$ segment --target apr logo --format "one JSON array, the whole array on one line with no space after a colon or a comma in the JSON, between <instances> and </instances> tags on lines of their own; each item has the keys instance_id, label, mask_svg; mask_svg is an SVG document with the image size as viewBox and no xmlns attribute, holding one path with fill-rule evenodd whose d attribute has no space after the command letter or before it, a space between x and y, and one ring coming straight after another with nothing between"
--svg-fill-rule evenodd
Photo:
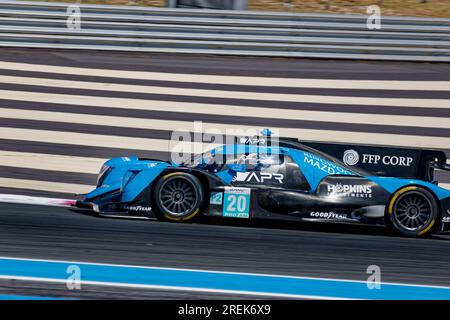
<instances>
[{"instance_id":1,"label":"apr logo","mask_svg":"<svg viewBox=\"0 0 450 320\"><path fill-rule=\"evenodd\" d=\"M239 139L239 143L242 144L262 144L262 145L266 143L266 140L263 138L258 138L246 137L242 137L240 138Z\"/></svg>"},{"instance_id":2,"label":"apr logo","mask_svg":"<svg viewBox=\"0 0 450 320\"><path fill-rule=\"evenodd\" d=\"M250 182L263 183L266 181L275 181L279 183L279 184L283 184L284 175L279 173L268 173L246 172L237 172L235 177L234 177L233 181L240 182Z\"/></svg>"}]
</instances>

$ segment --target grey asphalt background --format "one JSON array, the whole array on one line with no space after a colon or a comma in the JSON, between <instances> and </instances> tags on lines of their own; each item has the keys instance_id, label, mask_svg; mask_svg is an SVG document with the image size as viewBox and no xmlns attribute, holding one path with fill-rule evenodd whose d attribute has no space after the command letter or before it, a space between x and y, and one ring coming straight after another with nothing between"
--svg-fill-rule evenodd
<instances>
[{"instance_id":1,"label":"grey asphalt background","mask_svg":"<svg viewBox=\"0 0 450 320\"><path fill-rule=\"evenodd\" d=\"M450 80L450 63L428 63L350 60L304 59L249 57L179 54L156 54L125 52L112 52L69 50L28 49L12 48L3 48L0 52L0 60L5 61L87 68L163 72L229 75L306 78L342 79L401 80Z\"/></svg>"},{"instance_id":2,"label":"grey asphalt background","mask_svg":"<svg viewBox=\"0 0 450 320\"><path fill-rule=\"evenodd\" d=\"M101 218L90 215L87 211L65 208L12 204L0 204L0 256L151 266L191 268L210 270L231 271L360 280L365 281L367 266L375 264L381 268L383 282L401 282L406 283L450 286L449 268L450 262L450 236L442 235L427 239L412 239L389 236L382 228L347 226L327 224L303 224L263 222L243 223L239 221L206 221L196 224L180 224L164 222ZM198 298L241 298L234 295L213 295L198 293L111 288L87 286L78 292L67 290L64 284L42 284L7 281L0 281L0 292L10 294L76 297L81 298Z\"/></svg>"}]
</instances>

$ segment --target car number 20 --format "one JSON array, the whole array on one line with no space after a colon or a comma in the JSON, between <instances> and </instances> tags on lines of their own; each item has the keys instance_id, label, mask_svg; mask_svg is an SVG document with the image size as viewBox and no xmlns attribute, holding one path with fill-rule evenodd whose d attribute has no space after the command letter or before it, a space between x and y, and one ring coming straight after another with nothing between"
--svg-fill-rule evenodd
<instances>
[{"instance_id":1,"label":"car number 20","mask_svg":"<svg viewBox=\"0 0 450 320\"><path fill-rule=\"evenodd\" d=\"M245 218L249 218L250 196L250 192L246 189L242 190L238 189L232 189L228 192L225 192L224 202L223 209L223 216L226 217Z\"/></svg>"},{"instance_id":2,"label":"car number 20","mask_svg":"<svg viewBox=\"0 0 450 320\"><path fill-rule=\"evenodd\" d=\"M227 211L229 212L233 212L238 211L236 212L241 213L245 212L247 205L247 199L246 195L237 195L231 194L233 195L228 195L228 202Z\"/></svg>"}]
</instances>

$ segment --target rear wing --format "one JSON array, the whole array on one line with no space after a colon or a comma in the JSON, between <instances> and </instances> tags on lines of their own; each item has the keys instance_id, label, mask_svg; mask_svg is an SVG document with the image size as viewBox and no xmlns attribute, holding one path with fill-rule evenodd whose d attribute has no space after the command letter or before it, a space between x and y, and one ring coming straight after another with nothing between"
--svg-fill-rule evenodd
<instances>
[{"instance_id":1,"label":"rear wing","mask_svg":"<svg viewBox=\"0 0 450 320\"><path fill-rule=\"evenodd\" d=\"M446 164L447 160L446 154L443 151L411 148L401 148L377 146L336 143L312 142L302 142L296 141L308 147L315 149L333 157L350 167L355 167L366 171L374 175L404 178L410 178L433 182L435 169L440 170L450 171L450 166ZM281 137L280 142L285 139ZM287 139L288 142L294 139Z\"/></svg>"},{"instance_id":2,"label":"rear wing","mask_svg":"<svg viewBox=\"0 0 450 320\"><path fill-rule=\"evenodd\" d=\"M440 170L447 171L449 171L450 173L450 165L449 165L445 163L444 164L440 163L432 163L433 168Z\"/></svg>"}]
</instances>

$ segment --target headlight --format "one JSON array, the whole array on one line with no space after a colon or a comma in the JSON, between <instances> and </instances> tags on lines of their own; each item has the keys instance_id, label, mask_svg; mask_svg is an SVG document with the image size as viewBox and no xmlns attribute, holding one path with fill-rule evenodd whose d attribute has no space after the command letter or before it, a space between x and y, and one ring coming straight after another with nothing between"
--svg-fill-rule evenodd
<instances>
[{"instance_id":1,"label":"headlight","mask_svg":"<svg viewBox=\"0 0 450 320\"><path fill-rule=\"evenodd\" d=\"M97 177L97 187L100 187L105 179L107 175L112 169L113 168L106 165L103 165Z\"/></svg>"}]
</instances>

